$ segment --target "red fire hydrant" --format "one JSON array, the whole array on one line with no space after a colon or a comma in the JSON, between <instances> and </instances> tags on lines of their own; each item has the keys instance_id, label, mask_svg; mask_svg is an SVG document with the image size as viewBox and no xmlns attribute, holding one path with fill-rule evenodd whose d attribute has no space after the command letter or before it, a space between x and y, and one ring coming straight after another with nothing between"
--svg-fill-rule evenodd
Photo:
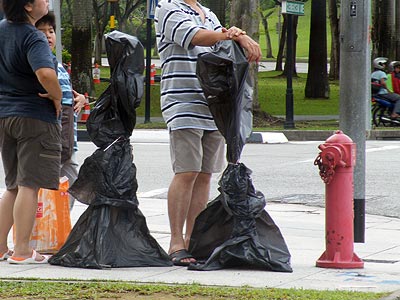
<instances>
[{"instance_id":1,"label":"red fire hydrant","mask_svg":"<svg viewBox=\"0 0 400 300\"><path fill-rule=\"evenodd\" d=\"M321 177L325 184L325 219L326 241L326 250L316 262L316 267L348 269L349 268L364 268L364 263L354 252L354 224L353 195L354 191L353 182L353 171L356 159L356 144L346 135L342 131L338 130L321 145L319 146L320 152L314 163L319 167Z\"/></svg>"}]
</instances>

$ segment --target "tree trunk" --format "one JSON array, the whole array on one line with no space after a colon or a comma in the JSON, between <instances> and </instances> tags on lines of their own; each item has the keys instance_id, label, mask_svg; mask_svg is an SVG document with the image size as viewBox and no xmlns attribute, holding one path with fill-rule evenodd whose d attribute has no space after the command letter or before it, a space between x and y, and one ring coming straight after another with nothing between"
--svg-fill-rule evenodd
<instances>
[{"instance_id":1,"label":"tree trunk","mask_svg":"<svg viewBox=\"0 0 400 300\"><path fill-rule=\"evenodd\" d=\"M329 13L329 17L331 32L331 48L330 61L329 78L332 80L339 80L340 62L340 49L339 36L340 32L338 12L338 5L337 0L329 0L328 3Z\"/></svg>"},{"instance_id":2,"label":"tree trunk","mask_svg":"<svg viewBox=\"0 0 400 300\"><path fill-rule=\"evenodd\" d=\"M395 0L395 56L393 57L399 58L400 56L400 0Z\"/></svg>"},{"instance_id":3,"label":"tree trunk","mask_svg":"<svg viewBox=\"0 0 400 300\"><path fill-rule=\"evenodd\" d=\"M264 29L265 33L266 45L266 58L273 58L272 48L270 36L269 31L268 17L271 15L272 15L273 11L269 12L265 17L260 9L260 16Z\"/></svg>"},{"instance_id":4,"label":"tree trunk","mask_svg":"<svg viewBox=\"0 0 400 300\"><path fill-rule=\"evenodd\" d=\"M231 26L236 26L246 31L249 36L258 42L259 40L259 0L232 0L231 5L231 18L230 22ZM250 75L253 80L253 112L260 111L260 107L258 99L258 67L256 63L252 63L250 67Z\"/></svg>"},{"instance_id":5,"label":"tree trunk","mask_svg":"<svg viewBox=\"0 0 400 300\"><path fill-rule=\"evenodd\" d=\"M204 3L205 6L209 8L212 12L214 12L222 25L223 26L225 27L226 25L226 2L227 1L223 0L214 1L216 0L211 1L210 0L206 1L203 1L200 3Z\"/></svg>"},{"instance_id":6,"label":"tree trunk","mask_svg":"<svg viewBox=\"0 0 400 300\"><path fill-rule=\"evenodd\" d=\"M372 21L373 25L372 36L373 47L372 56L375 57L382 56L390 58L394 56L394 47L392 46L394 43L394 35L393 31L394 25L394 1L380 0L375 0L373 3Z\"/></svg>"},{"instance_id":7,"label":"tree trunk","mask_svg":"<svg viewBox=\"0 0 400 300\"><path fill-rule=\"evenodd\" d=\"M72 60L71 65L72 69L71 78L74 89L81 93L89 92L88 93L93 95L92 66L92 47L91 28L93 5L91 1L74 1L72 7L73 11L72 26L72 43L71 52Z\"/></svg>"},{"instance_id":8,"label":"tree trunk","mask_svg":"<svg viewBox=\"0 0 400 300\"><path fill-rule=\"evenodd\" d=\"M327 45L326 22L326 1L312 0L310 34L309 55L308 74L305 89L305 98L329 98L329 86L327 74Z\"/></svg>"},{"instance_id":9,"label":"tree trunk","mask_svg":"<svg viewBox=\"0 0 400 300\"><path fill-rule=\"evenodd\" d=\"M94 44L94 62L101 66L101 61L103 49L103 38L105 29L108 23L108 14L109 6L107 1L102 3L98 4L96 0L93 0L94 22L95 37Z\"/></svg>"}]
</instances>

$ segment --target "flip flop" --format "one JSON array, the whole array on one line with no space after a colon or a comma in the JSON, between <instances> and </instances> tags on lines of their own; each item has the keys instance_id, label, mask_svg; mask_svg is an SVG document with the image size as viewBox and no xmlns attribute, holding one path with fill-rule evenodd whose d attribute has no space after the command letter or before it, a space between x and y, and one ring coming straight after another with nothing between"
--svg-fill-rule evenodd
<instances>
[{"instance_id":1,"label":"flip flop","mask_svg":"<svg viewBox=\"0 0 400 300\"><path fill-rule=\"evenodd\" d=\"M37 252L34 250L32 250L32 256L28 258L17 257L13 256L10 257L6 260L11 264L47 264L50 257L46 255L41 255L45 258L44 259L40 261L36 260Z\"/></svg>"},{"instance_id":2,"label":"flip flop","mask_svg":"<svg viewBox=\"0 0 400 300\"><path fill-rule=\"evenodd\" d=\"M0 260L6 260L13 255L13 251L11 250L7 250L6 252L1 255L0 256Z\"/></svg>"},{"instance_id":3,"label":"flip flop","mask_svg":"<svg viewBox=\"0 0 400 300\"><path fill-rule=\"evenodd\" d=\"M185 249L180 249L182 250L178 250L170 254L169 256L173 265L178 266L188 266L192 263L190 262L183 261L184 259L188 259L195 258Z\"/></svg>"}]
</instances>

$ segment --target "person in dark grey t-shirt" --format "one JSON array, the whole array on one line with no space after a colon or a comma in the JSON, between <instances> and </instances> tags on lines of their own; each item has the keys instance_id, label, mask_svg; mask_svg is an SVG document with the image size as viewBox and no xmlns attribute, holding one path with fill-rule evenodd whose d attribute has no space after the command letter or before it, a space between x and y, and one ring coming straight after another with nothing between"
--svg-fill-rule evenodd
<instances>
[{"instance_id":1,"label":"person in dark grey t-shirt","mask_svg":"<svg viewBox=\"0 0 400 300\"><path fill-rule=\"evenodd\" d=\"M35 251L30 243L30 239L38 206L38 192L40 188L58 189L61 151L61 128L58 120L61 110L61 101L62 93L58 80L56 70L57 65L43 33L37 30L34 25L36 20L48 13L48 0L2 0L2 6L6 19L0 21L0 146L5 176L6 190L0 199L0 260L6 260L12 264L40 264L47 263L48 257L40 254ZM15 239L14 250L8 249L7 238L12 226L14 226Z\"/></svg>"}]
</instances>

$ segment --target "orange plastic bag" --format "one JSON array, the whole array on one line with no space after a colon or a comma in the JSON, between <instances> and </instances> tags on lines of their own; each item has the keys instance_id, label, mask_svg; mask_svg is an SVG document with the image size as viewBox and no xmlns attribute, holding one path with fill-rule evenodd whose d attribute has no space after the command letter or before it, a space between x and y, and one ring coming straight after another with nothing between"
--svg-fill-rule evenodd
<instances>
[{"instance_id":1,"label":"orange plastic bag","mask_svg":"<svg viewBox=\"0 0 400 300\"><path fill-rule=\"evenodd\" d=\"M40 252L54 254L63 246L71 230L71 223L69 207L69 196L68 192L69 184L67 177L62 177L60 180L59 190L40 189L38 195L38 205L35 223L32 232L30 246Z\"/></svg>"}]
</instances>

